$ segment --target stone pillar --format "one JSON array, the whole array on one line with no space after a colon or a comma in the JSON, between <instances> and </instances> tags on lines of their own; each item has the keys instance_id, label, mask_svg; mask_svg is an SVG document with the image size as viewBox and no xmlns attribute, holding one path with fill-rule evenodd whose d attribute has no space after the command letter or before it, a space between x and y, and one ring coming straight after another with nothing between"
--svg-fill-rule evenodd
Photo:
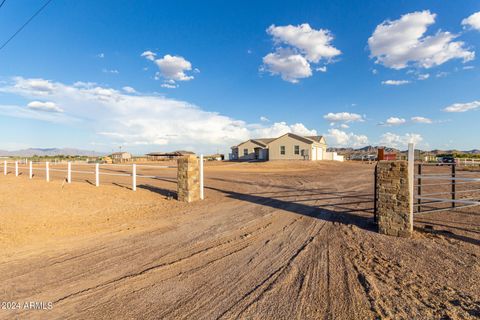
<instances>
[{"instance_id":1,"label":"stone pillar","mask_svg":"<svg viewBox=\"0 0 480 320\"><path fill-rule=\"evenodd\" d=\"M413 230L413 210L412 210L409 184L408 161L379 161L377 167L377 188L378 198L377 202L378 224L380 233L400 237L411 237Z\"/></svg>"},{"instance_id":2,"label":"stone pillar","mask_svg":"<svg viewBox=\"0 0 480 320\"><path fill-rule=\"evenodd\" d=\"M177 184L177 196L179 201L187 202L191 202L195 201L200 200L200 176L198 158L194 155L189 155L178 159Z\"/></svg>"}]
</instances>

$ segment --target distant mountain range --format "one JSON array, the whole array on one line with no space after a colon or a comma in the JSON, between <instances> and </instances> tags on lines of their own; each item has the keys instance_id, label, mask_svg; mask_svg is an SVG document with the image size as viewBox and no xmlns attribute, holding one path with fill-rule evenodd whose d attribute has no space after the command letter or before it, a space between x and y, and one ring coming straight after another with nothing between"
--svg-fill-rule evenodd
<instances>
[{"instance_id":1,"label":"distant mountain range","mask_svg":"<svg viewBox=\"0 0 480 320\"><path fill-rule=\"evenodd\" d=\"M101 156L105 154L98 152L78 149L70 148L30 148L28 149L19 150L13 151L8 151L0 150L0 156L9 156L30 157L35 155L38 156L57 156L61 155L76 156Z\"/></svg>"},{"instance_id":2,"label":"distant mountain range","mask_svg":"<svg viewBox=\"0 0 480 320\"><path fill-rule=\"evenodd\" d=\"M360 148L328 148L327 151L332 152L336 152L341 155L360 154L377 154L377 149L378 151L379 146L367 146ZM480 154L480 150L476 149L466 151L456 150L442 150L434 149L436 150L426 151L422 150L421 153L428 153L433 155L444 154L452 154L456 153L461 154ZM403 151L398 149L385 147L385 153L389 153L406 152L406 150Z\"/></svg>"}]
</instances>

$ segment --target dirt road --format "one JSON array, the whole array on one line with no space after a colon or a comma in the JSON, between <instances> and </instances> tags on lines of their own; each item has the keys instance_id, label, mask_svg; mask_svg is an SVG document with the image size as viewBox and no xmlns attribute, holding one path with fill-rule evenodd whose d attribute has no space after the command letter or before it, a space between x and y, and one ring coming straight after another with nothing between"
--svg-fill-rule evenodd
<instances>
[{"instance_id":1,"label":"dirt road","mask_svg":"<svg viewBox=\"0 0 480 320\"><path fill-rule=\"evenodd\" d=\"M372 166L363 164L280 162L276 163L208 165L206 169L206 201L189 204L182 204L165 198L160 189L141 189L134 193L126 188L110 185L97 188L87 184L77 183L62 187L61 182L28 181L26 177L0 176L0 244L4 249L0 255L0 301L31 302L53 302L52 310L0 310L0 318L57 319L386 319L474 319L480 317L480 215L477 209L442 217L446 233L438 225L433 233L416 231L413 240L378 235L372 222ZM174 189L173 172L157 188Z\"/></svg>"}]
</instances>

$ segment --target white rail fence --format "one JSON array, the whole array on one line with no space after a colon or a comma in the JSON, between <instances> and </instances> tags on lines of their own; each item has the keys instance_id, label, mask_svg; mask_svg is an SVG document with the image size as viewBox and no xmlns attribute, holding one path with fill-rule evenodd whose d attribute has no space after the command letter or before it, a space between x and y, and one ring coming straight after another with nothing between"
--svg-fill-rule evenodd
<instances>
[{"instance_id":1,"label":"white rail fence","mask_svg":"<svg viewBox=\"0 0 480 320\"><path fill-rule=\"evenodd\" d=\"M455 163L459 165L467 166L471 166L480 165L480 159L476 158L455 158Z\"/></svg>"},{"instance_id":2,"label":"white rail fence","mask_svg":"<svg viewBox=\"0 0 480 320\"><path fill-rule=\"evenodd\" d=\"M72 183L72 177L81 175L89 177L94 177L96 187L100 186L102 176L131 178L131 190L136 192L138 184L137 183L139 179L164 179L166 176L161 176L149 174L139 174L137 170L148 169L148 172L165 169L176 169L177 165L130 164L104 164L94 163L94 164L70 162L58 162L52 163L48 162L33 162L25 160L11 162L4 159L3 166L4 175L8 175L9 169L14 169L14 173L18 178L20 169L27 170L29 179L33 179L35 172L45 172L45 181L49 182L51 178L51 172L55 172L66 173L65 182L69 184ZM204 200L204 190L203 155L200 155L199 165L200 169L200 198ZM66 163L66 168L58 168L58 166L65 166ZM120 171L118 172L106 172L106 170L111 171ZM90 171L93 166L94 170Z\"/></svg>"}]
</instances>

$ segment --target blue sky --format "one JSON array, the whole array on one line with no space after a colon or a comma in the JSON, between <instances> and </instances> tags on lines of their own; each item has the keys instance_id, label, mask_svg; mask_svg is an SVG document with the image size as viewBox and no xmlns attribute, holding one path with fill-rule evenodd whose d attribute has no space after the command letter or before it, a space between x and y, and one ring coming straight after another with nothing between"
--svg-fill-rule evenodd
<instances>
[{"instance_id":1,"label":"blue sky","mask_svg":"<svg viewBox=\"0 0 480 320\"><path fill-rule=\"evenodd\" d=\"M248 138L272 136L287 132L325 135L330 145L341 146L386 145L403 148L411 140L426 149L449 148L469 149L478 148L480 97L480 13L480 1L260 1L75 1L54 0L0 52L0 149L15 149L27 147L71 147L102 151L117 150L120 145L136 154L156 150L189 149L201 152L227 151L230 146ZM45 1L7 1L0 9L0 42L7 40Z\"/></svg>"}]
</instances>

